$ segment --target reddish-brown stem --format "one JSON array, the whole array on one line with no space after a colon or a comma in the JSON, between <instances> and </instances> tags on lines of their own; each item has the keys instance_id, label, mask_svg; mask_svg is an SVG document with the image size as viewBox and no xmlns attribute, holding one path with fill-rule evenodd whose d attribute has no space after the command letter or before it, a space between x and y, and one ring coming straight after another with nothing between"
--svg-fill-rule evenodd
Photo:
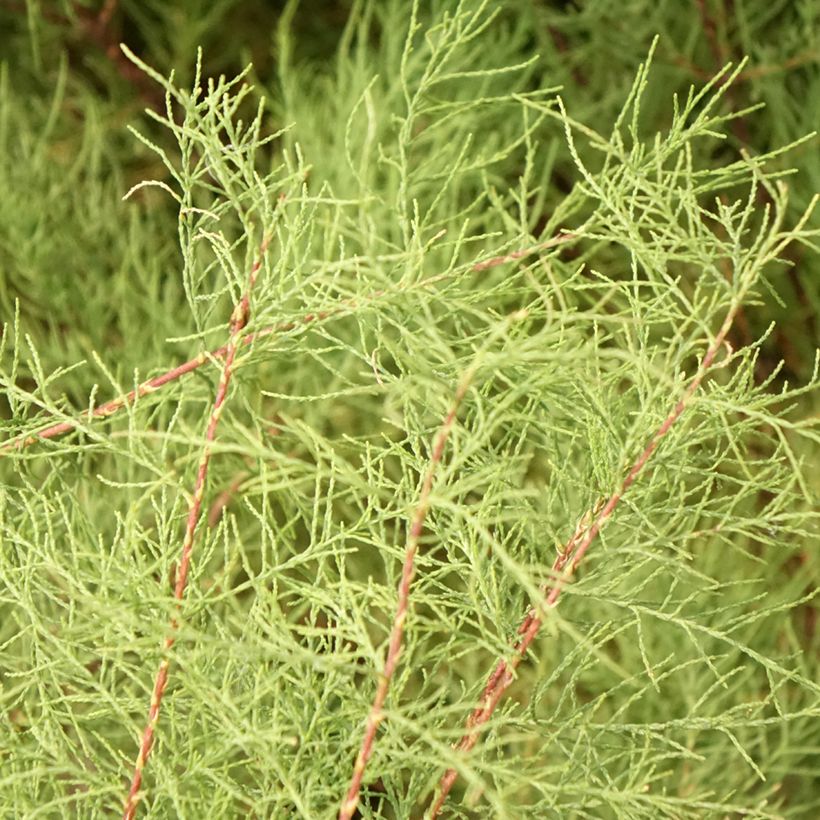
<instances>
[{"instance_id":1,"label":"reddish-brown stem","mask_svg":"<svg viewBox=\"0 0 820 820\"><path fill-rule=\"evenodd\" d=\"M107 28L110 24L118 3L118 0L105 0L104 4L97 18L99 25L104 28Z\"/></svg>"},{"instance_id":2,"label":"reddish-brown stem","mask_svg":"<svg viewBox=\"0 0 820 820\"><path fill-rule=\"evenodd\" d=\"M141 795L142 774L150 753L159 716L162 699L167 685L170 660L168 654L174 644L178 623L178 617L187 584L197 525L200 517L212 447L221 415L223 411L233 371L236 354L242 342L241 333L248 320L250 309L250 297L270 241L266 237L261 244L258 258L254 264L249 275L247 289L235 307L231 317L228 343L225 347L222 371L205 434L205 442L200 459L192 496L189 506L180 560L177 568L174 588L175 610L169 625L169 631L163 643L163 657L159 665L151 698L147 723L144 729L129 791L125 804L123 818L127 820L134 818Z\"/></svg>"},{"instance_id":3,"label":"reddish-brown stem","mask_svg":"<svg viewBox=\"0 0 820 820\"><path fill-rule=\"evenodd\" d=\"M603 503L599 503L585 515L575 532L555 559L551 573L552 581L543 587L545 599L541 606L530 610L521 624L509 659L501 659L490 676L478 704L467 720L465 733L455 748L462 753L469 752L476 744L482 726L487 723L504 693L514 680L514 673L525 657L543 622L543 610L556 606L562 589L573 575L596 537L628 489L635 481L662 440L679 418L711 367L719 350L724 343L739 309L739 302L735 302L729 310L717 335L708 349L697 371L682 396L674 406L629 470L620 487ZM437 817L457 777L457 771L450 767L442 777L429 816L430 820Z\"/></svg>"},{"instance_id":4,"label":"reddish-brown stem","mask_svg":"<svg viewBox=\"0 0 820 820\"><path fill-rule=\"evenodd\" d=\"M476 263L472 266L472 270L477 271L481 271L507 263L533 254L541 250L548 249L572 240L578 238L577 234L565 231L541 244L531 247L518 250L502 256L498 256Z\"/></svg>"},{"instance_id":5,"label":"reddish-brown stem","mask_svg":"<svg viewBox=\"0 0 820 820\"><path fill-rule=\"evenodd\" d=\"M145 396L197 369L210 360L220 360L225 358L228 352L229 344L208 353L203 352L196 357L158 376L141 383L138 387L123 396L116 398L96 407L85 419L90 420L108 417L132 403L137 399ZM35 433L17 438L0 445L0 456L14 449L21 450L39 441L55 438L80 426L83 421L82 417L44 427ZM239 342L240 345L246 345L263 336L272 334L278 330L292 329L297 323L288 324L266 328L256 333L244 335ZM302 321L310 322L317 315L311 315Z\"/></svg>"},{"instance_id":6,"label":"reddish-brown stem","mask_svg":"<svg viewBox=\"0 0 820 820\"><path fill-rule=\"evenodd\" d=\"M718 67L726 63L726 57L724 49L720 42L717 23L710 11L708 7L707 0L695 0L695 3L698 7L705 35L714 59L715 63Z\"/></svg>"},{"instance_id":7,"label":"reddish-brown stem","mask_svg":"<svg viewBox=\"0 0 820 820\"><path fill-rule=\"evenodd\" d=\"M213 528L217 526L226 508L230 503L232 499L248 476L246 472L242 471L233 480L228 488L219 494L211 506L207 516L208 527Z\"/></svg>"},{"instance_id":8,"label":"reddish-brown stem","mask_svg":"<svg viewBox=\"0 0 820 820\"><path fill-rule=\"evenodd\" d=\"M207 353L203 352L196 357L158 376L144 382L130 392L97 407L85 418L89 420L108 417L142 397L154 392L160 388L196 370L208 361L224 359L228 351L229 344ZM55 438L80 426L83 418L78 418L45 427L33 434L22 436L7 442L0 446L0 456L14 449L23 449L39 441ZM280 323L242 337L239 344L245 346L260 338L280 332L287 332L302 324L307 324L327 318L345 309L341 306L330 310L307 314L298 321ZM374 293L370 298L376 298L386 292Z\"/></svg>"},{"instance_id":9,"label":"reddish-brown stem","mask_svg":"<svg viewBox=\"0 0 820 820\"><path fill-rule=\"evenodd\" d=\"M0 457L13 450L21 450L37 442L58 437L79 427L84 419L88 421L108 417L137 400L196 370L209 361L225 359L228 349L228 344L208 353L204 352L192 359L142 383L136 388L123 396L111 400L97 407L85 416L47 426L32 434L17 437L0 445ZM298 320L280 323L243 336L240 343L245 346L260 338L333 317L367 302L392 294L394 290L378 290L364 297L345 300L336 306L326 310L307 314ZM576 234L565 232L540 245L475 263L472 267L472 271L481 271L507 263L571 240L577 238ZM450 274L439 274L416 283L415 287L426 287L447 277Z\"/></svg>"},{"instance_id":10,"label":"reddish-brown stem","mask_svg":"<svg viewBox=\"0 0 820 820\"><path fill-rule=\"evenodd\" d=\"M359 795L365 770L372 752L378 727L384 717L383 708L401 652L404 624L408 614L410 591L414 570L414 563L430 502L430 495L436 470L441 461L445 446L455 421L457 412L474 374L474 367L465 374L460 382L449 410L434 440L428 468L424 477L417 505L411 520L401 577L398 588L398 600L389 641L387 659L379 679L375 696L366 723L364 734L354 767L349 787L339 812L339 820L351 820L359 802Z\"/></svg>"}]
</instances>

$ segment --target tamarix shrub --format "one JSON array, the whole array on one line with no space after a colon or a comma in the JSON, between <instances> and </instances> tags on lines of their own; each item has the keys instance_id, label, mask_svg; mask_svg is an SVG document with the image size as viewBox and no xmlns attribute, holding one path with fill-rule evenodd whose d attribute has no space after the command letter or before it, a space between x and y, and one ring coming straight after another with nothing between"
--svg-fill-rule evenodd
<instances>
[{"instance_id":1,"label":"tamarix shrub","mask_svg":"<svg viewBox=\"0 0 820 820\"><path fill-rule=\"evenodd\" d=\"M740 123L768 116L732 105L745 63L671 94L652 58L644 61L603 129L579 82L571 94L548 82L529 26L502 3L353 4L333 60L321 71L300 60L291 2L276 30L276 81L267 88L251 67L233 79L208 74L200 51L189 83L153 67L127 45L109 57L150 106L127 114L114 141L104 105L88 96L79 143L66 129L64 108L79 92L67 67L49 106L28 106L7 67L2 78L2 175L11 199L2 210L3 309L0 534L0 805L7 816L300 817L811 817L820 809L816 789L820 691L814 622L817 567L817 366L795 385L761 360L773 327L757 330L781 278L817 252L815 198L805 195L800 159L817 146L812 134L759 152L726 139ZM103 39L117 6L107 2L91 33ZM69 160L59 146L83 146Z\"/></svg>"}]
</instances>

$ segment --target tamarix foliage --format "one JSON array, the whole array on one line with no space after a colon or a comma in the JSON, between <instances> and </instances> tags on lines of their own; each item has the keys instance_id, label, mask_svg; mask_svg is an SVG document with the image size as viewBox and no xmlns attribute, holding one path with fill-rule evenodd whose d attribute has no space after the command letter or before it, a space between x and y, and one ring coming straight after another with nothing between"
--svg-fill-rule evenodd
<instances>
[{"instance_id":1,"label":"tamarix foliage","mask_svg":"<svg viewBox=\"0 0 820 820\"><path fill-rule=\"evenodd\" d=\"M800 159L817 148L812 133L779 147L727 149L726 133L767 113L726 104L748 66L728 67L678 93L668 92L649 56L619 99L614 123L544 79L527 21L490 2L354 4L331 62L320 73L299 60L292 2L275 30L277 83L268 90L250 68L233 79L211 75L193 53L180 81L125 47L112 57L150 105L120 118L114 146L109 111L89 98L80 138L67 129L63 108L76 90L64 65L52 101L30 105L4 67L0 127L2 309L0 482L0 815L17 817L662 818L817 816L820 712L815 606L817 526L818 359L796 386L759 361L772 328L756 331L781 278L818 251L815 198L805 195Z\"/></svg>"}]
</instances>

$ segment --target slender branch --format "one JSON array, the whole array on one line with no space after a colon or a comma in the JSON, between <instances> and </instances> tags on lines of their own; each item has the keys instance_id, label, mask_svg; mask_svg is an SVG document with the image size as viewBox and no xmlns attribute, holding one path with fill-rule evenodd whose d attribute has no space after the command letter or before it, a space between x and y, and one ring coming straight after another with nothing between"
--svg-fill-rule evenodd
<instances>
[{"instance_id":1,"label":"slender branch","mask_svg":"<svg viewBox=\"0 0 820 820\"><path fill-rule=\"evenodd\" d=\"M478 364L477 359L461 378L449 410L434 439L431 456L421 489L418 503L411 520L401 578L398 587L398 600L390 635L387 658L366 723L364 734L354 767L349 787L339 812L338 820L351 820L358 805L361 786L365 770L372 753L378 728L384 717L383 708L401 652L404 626L408 614L410 589L415 568L415 558L430 504L430 496L436 471L455 421L458 409L475 374ZM496 261L507 257L496 257Z\"/></svg>"},{"instance_id":2,"label":"slender branch","mask_svg":"<svg viewBox=\"0 0 820 820\"><path fill-rule=\"evenodd\" d=\"M414 513L409 532L401 578L398 589L398 601L390 636L387 658L367 720L363 740L355 763L351 781L339 814L339 820L351 820L359 802L359 794L364 773L372 752L378 727L384 717L383 708L394 672L401 652L404 625L408 612L410 589L414 572L414 563L430 502L430 494L436 469L441 460L445 446L455 420L457 411L469 385L469 379L464 379L459 386L449 411L437 434L427 471L423 481L418 504Z\"/></svg>"},{"instance_id":3,"label":"slender branch","mask_svg":"<svg viewBox=\"0 0 820 820\"><path fill-rule=\"evenodd\" d=\"M227 355L229 344L212 351L201 353L194 358L142 383L128 393L100 405L90 412L69 420L46 426L34 433L22 435L0 444L0 457L14 450L22 450L40 441L56 438L81 426L84 420L89 421L109 417L139 399L196 370L208 362L223 360ZM280 323L243 336L238 344L244 346L266 336L289 331L301 326L331 318L367 303L395 293L400 289L388 290L378 290L364 297L347 299L326 310L307 314L297 320ZM510 262L577 238L577 234L565 232L541 244L505 255L474 263L471 269L478 272ZM416 283L415 287L426 287L446 278L451 274L439 274Z\"/></svg>"},{"instance_id":4,"label":"slender branch","mask_svg":"<svg viewBox=\"0 0 820 820\"><path fill-rule=\"evenodd\" d=\"M0 445L0 456L14 450L20 450L38 442L58 437L81 426L84 419L91 420L109 417L138 399L156 391L201 367L209 361L224 359L228 352L229 344L209 352L204 352L192 359L142 383L125 395L111 400L97 407L87 415L48 426L34 433L18 437ZM324 311L307 314L296 321L283 322L243 336L239 342L243 347L261 338L279 332L286 332L299 326L325 319L342 312L345 306L340 306ZM370 295L374 299L387 292L383 291Z\"/></svg>"},{"instance_id":5,"label":"slender branch","mask_svg":"<svg viewBox=\"0 0 820 820\"><path fill-rule=\"evenodd\" d=\"M578 238L578 234L570 232L564 231L558 235L538 245L512 252L506 255L494 257L474 264L472 270L477 271L481 271L529 256L541 250L548 249Z\"/></svg>"},{"instance_id":6,"label":"slender branch","mask_svg":"<svg viewBox=\"0 0 820 820\"><path fill-rule=\"evenodd\" d=\"M554 561L551 574L553 582L544 586L545 599L541 606L531 608L520 626L510 659L501 659L490 676L478 704L467 720L465 733L455 748L461 752L469 752L476 744L482 727L490 718L504 693L514 680L515 671L524 659L543 622L543 610L556 606L562 589L571 578L603 526L610 517L627 490L635 481L664 437L678 420L710 369L731 328L740 306L738 299L731 306L717 335L708 349L697 371L680 399L674 406L629 470L619 489L612 494L605 503L600 502L584 516L573 534ZM454 768L449 768L442 777L429 814L430 820L437 817L458 775Z\"/></svg>"},{"instance_id":7,"label":"slender branch","mask_svg":"<svg viewBox=\"0 0 820 820\"><path fill-rule=\"evenodd\" d=\"M212 351L201 353L192 359L142 383L128 393L98 406L88 414L45 427L34 433L18 437L0 445L0 456L14 450L21 450L38 442L58 437L81 426L84 420L92 420L109 417L138 399L156 391L163 387L196 370L209 361L225 359L231 345L226 345ZM294 328L299 323L291 322L265 328L255 333L245 335L237 343L242 346L248 345L258 338ZM316 319L321 318L320 314L309 314L300 321L306 324Z\"/></svg>"},{"instance_id":8,"label":"slender branch","mask_svg":"<svg viewBox=\"0 0 820 820\"><path fill-rule=\"evenodd\" d=\"M243 483L248 477L248 473L244 471L240 471L231 482L228 488L221 492L212 504L207 516L207 521L208 527L212 529L217 526L225 510Z\"/></svg>"},{"instance_id":9,"label":"slender branch","mask_svg":"<svg viewBox=\"0 0 820 820\"><path fill-rule=\"evenodd\" d=\"M180 560L176 574L174 596L176 600L175 611L171 619L169 632L163 643L163 657L159 665L151 698L147 723L144 730L123 815L124 820L130 820L134 818L141 795L140 790L143 771L150 753L159 716L162 699L167 684L170 661L168 654L174 644L178 627L178 616L186 588L197 526L200 516L212 446L221 415L224 409L237 351L242 343L241 333L248 321L250 310L250 297L269 244L269 239L265 237L260 248L259 255L249 274L247 289L235 307L231 317L229 341L224 350L224 361L221 375L205 435L205 442L200 460L188 513Z\"/></svg>"}]
</instances>

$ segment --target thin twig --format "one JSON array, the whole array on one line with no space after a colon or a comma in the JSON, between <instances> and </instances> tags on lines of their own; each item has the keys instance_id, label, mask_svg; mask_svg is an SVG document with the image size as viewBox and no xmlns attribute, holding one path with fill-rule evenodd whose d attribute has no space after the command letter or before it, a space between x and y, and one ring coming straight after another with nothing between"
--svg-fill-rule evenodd
<instances>
[{"instance_id":1,"label":"thin twig","mask_svg":"<svg viewBox=\"0 0 820 820\"><path fill-rule=\"evenodd\" d=\"M534 254L541 250L545 250L578 238L578 234L565 231L558 235L538 245L512 252L502 256L498 256L476 263L472 266L472 270L477 271L481 271L507 263Z\"/></svg>"},{"instance_id":2,"label":"thin twig","mask_svg":"<svg viewBox=\"0 0 820 820\"><path fill-rule=\"evenodd\" d=\"M390 635L386 663L379 679L375 696L366 723L364 734L354 767L349 787L339 812L338 820L351 820L358 805L361 786L365 770L372 752L378 727L384 718L383 708L401 652L404 625L408 615L410 588L415 568L415 560L426 517L430 506L430 496L436 471L440 463L459 408L479 366L479 359L477 355L470 367L465 371L460 380L450 407L435 437L427 470L423 480L418 502L412 517L407 542L401 578L398 587L398 600ZM513 321L525 318L528 311L522 310L508 317Z\"/></svg>"},{"instance_id":3,"label":"thin twig","mask_svg":"<svg viewBox=\"0 0 820 820\"><path fill-rule=\"evenodd\" d=\"M229 344L212 351L201 353L194 358L142 383L129 393L100 405L90 412L69 420L46 426L34 433L20 436L0 444L0 457L14 450L21 450L38 442L58 437L80 427L84 422L109 417L137 400L194 371L210 361L218 361L225 358ZM378 290L366 296L344 300L329 309L307 314L297 320L280 323L243 336L240 343L244 346L266 336L289 331L301 326L331 318L367 303L396 293L405 288ZM505 255L474 263L470 269L477 272L507 263L577 238L576 234L564 232L542 244ZM417 283L411 287L426 287L449 277L450 273L434 275Z\"/></svg>"},{"instance_id":4,"label":"thin twig","mask_svg":"<svg viewBox=\"0 0 820 820\"><path fill-rule=\"evenodd\" d=\"M81 426L83 421L109 417L136 400L156 391L161 388L198 369L209 361L218 361L224 359L230 346L226 345L212 351L201 353L196 357L140 384L137 388L122 396L109 401L97 407L87 415L45 427L35 433L18 437L0 445L0 456L14 450L21 450L38 442L58 437ZM286 332L300 326L328 318L343 311L344 305L327 310L308 314L295 321L280 323L243 336L239 343L244 347L261 338L280 332ZM370 298L376 298L387 291L373 293Z\"/></svg>"},{"instance_id":5,"label":"thin twig","mask_svg":"<svg viewBox=\"0 0 820 820\"><path fill-rule=\"evenodd\" d=\"M124 820L130 820L134 818L141 795L140 790L143 771L150 753L158 720L162 698L167 684L170 661L168 654L174 644L178 625L178 617L187 582L197 526L200 516L212 446L221 415L223 411L231 378L233 374L236 354L242 343L241 334L248 321L250 310L250 297L269 244L269 239L265 238L261 245L258 258L253 265L249 275L247 289L235 307L231 317L229 341L225 348L222 371L205 435L205 441L198 468L192 497L190 501L182 549L174 586L175 611L170 621L170 630L163 643L163 657L159 665L151 698L147 723L144 730L123 815Z\"/></svg>"},{"instance_id":6,"label":"thin twig","mask_svg":"<svg viewBox=\"0 0 820 820\"><path fill-rule=\"evenodd\" d=\"M711 367L731 328L740 305L739 299L731 306L717 335L705 355L697 371L680 400L674 406L630 469L618 490L612 494L604 504L600 503L586 514L563 549L555 559L551 575L555 580L545 588L546 596L540 608L531 608L518 630L519 637L514 644L511 658L500 660L489 678L479 702L467 721L465 733L455 748L462 753L469 752L476 744L482 726L487 723L504 693L514 680L514 673L524 658L543 622L543 610L556 606L562 589L570 579L603 526L629 488L633 484L660 443L679 418ZM458 775L454 768L449 768L442 777L429 816L430 820L437 817Z\"/></svg>"},{"instance_id":7,"label":"thin twig","mask_svg":"<svg viewBox=\"0 0 820 820\"><path fill-rule=\"evenodd\" d=\"M413 515L408 536L402 573L398 589L398 600L390 636L387 658L367 720L364 734L348 790L339 813L339 820L351 820L359 802L359 794L364 773L373 748L378 727L384 717L383 708L394 672L401 652L404 625L408 612L410 588L414 572L414 563L430 502L430 495L436 470L441 461L444 449L455 421L457 412L474 374L472 368L460 382L449 410L435 438L428 468L423 481L417 506Z\"/></svg>"},{"instance_id":8,"label":"thin twig","mask_svg":"<svg viewBox=\"0 0 820 820\"><path fill-rule=\"evenodd\" d=\"M212 529L217 526L225 510L244 482L248 477L248 473L244 471L240 471L231 482L228 488L219 494L212 504L207 516L207 521L208 527Z\"/></svg>"}]
</instances>

